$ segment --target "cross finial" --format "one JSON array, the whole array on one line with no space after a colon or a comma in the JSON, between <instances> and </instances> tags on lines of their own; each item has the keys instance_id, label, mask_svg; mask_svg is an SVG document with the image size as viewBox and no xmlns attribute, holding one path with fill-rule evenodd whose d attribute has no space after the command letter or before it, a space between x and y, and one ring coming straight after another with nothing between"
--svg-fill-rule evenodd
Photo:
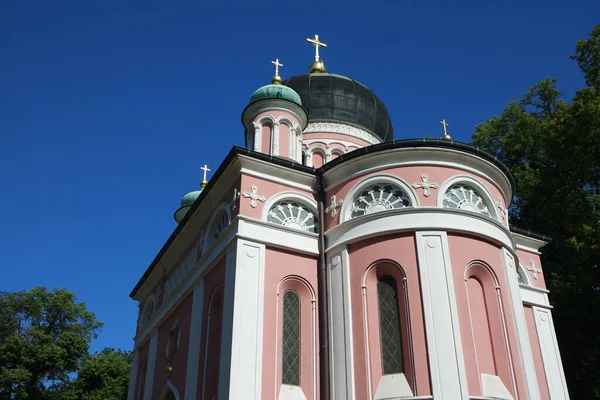
<instances>
[{"instance_id":1,"label":"cross finial","mask_svg":"<svg viewBox=\"0 0 600 400\"><path fill-rule=\"evenodd\" d=\"M207 167L206 163L201 169L203 172L203 179L201 183L201 187L204 188L208 183L207 176L207 172L212 171Z\"/></svg>"},{"instance_id":2,"label":"cross finial","mask_svg":"<svg viewBox=\"0 0 600 400\"><path fill-rule=\"evenodd\" d=\"M444 131L444 135L442 139L450 140L451 138L451 137L447 132L447 126L449 126L449 125L444 118L443 120L442 118L442 122L441 120L440 123L443 127Z\"/></svg>"},{"instance_id":3,"label":"cross finial","mask_svg":"<svg viewBox=\"0 0 600 400\"><path fill-rule=\"evenodd\" d=\"M279 59L274 60L276 61L271 61L272 64L275 65L275 75L278 76L279 74L279 67L283 67L283 63L282 65L279 61Z\"/></svg>"},{"instance_id":4,"label":"cross finial","mask_svg":"<svg viewBox=\"0 0 600 400\"><path fill-rule=\"evenodd\" d=\"M320 58L319 55L319 47L327 47L327 44L324 43L319 41L319 37L316 33L314 39L308 38L306 39L307 41L315 46L315 62L318 62Z\"/></svg>"}]
</instances>

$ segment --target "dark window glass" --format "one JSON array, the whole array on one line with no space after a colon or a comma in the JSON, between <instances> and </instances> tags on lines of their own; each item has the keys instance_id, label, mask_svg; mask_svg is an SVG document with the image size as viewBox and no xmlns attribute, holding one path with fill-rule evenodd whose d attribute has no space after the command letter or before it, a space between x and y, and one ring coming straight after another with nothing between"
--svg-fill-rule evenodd
<instances>
[{"instance_id":1,"label":"dark window glass","mask_svg":"<svg viewBox=\"0 0 600 400\"><path fill-rule=\"evenodd\" d=\"M282 383L290 385L300 385L300 299L296 292L290 290L285 292L283 299L283 339L282 362Z\"/></svg>"},{"instance_id":2,"label":"dark window glass","mask_svg":"<svg viewBox=\"0 0 600 400\"><path fill-rule=\"evenodd\" d=\"M395 279L389 276L385 276L379 280L377 287L379 311L380 338L383 368L383 374L392 374L404 372L399 311L398 302L397 285Z\"/></svg>"}]
</instances>

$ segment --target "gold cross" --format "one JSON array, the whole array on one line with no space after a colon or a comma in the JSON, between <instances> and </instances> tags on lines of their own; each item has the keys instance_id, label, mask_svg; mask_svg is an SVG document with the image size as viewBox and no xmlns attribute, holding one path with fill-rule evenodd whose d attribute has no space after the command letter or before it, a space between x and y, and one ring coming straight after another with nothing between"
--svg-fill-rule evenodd
<instances>
[{"instance_id":1,"label":"gold cross","mask_svg":"<svg viewBox=\"0 0 600 400\"><path fill-rule=\"evenodd\" d=\"M275 65L275 75L277 76L280 74L278 73L279 67L283 67L283 63L282 65L279 61L279 59L274 60L276 61L271 61L271 63Z\"/></svg>"},{"instance_id":2,"label":"gold cross","mask_svg":"<svg viewBox=\"0 0 600 400\"><path fill-rule=\"evenodd\" d=\"M327 44L324 43L319 41L319 36L315 34L315 38L314 39L308 38L306 39L307 41L315 46L315 61L318 62L320 57L319 56L319 48L320 46L325 47L327 47Z\"/></svg>"},{"instance_id":3,"label":"gold cross","mask_svg":"<svg viewBox=\"0 0 600 400\"><path fill-rule=\"evenodd\" d=\"M447 126L449 126L449 125L445 120L444 118L441 122L440 120L440 124L443 125L444 131L444 136L447 136L448 135L447 130Z\"/></svg>"},{"instance_id":4,"label":"gold cross","mask_svg":"<svg viewBox=\"0 0 600 400\"><path fill-rule=\"evenodd\" d=\"M203 181L207 181L206 177L207 173L207 172L212 171L207 167L206 163L202 168L201 166L201 170L204 172Z\"/></svg>"}]
</instances>

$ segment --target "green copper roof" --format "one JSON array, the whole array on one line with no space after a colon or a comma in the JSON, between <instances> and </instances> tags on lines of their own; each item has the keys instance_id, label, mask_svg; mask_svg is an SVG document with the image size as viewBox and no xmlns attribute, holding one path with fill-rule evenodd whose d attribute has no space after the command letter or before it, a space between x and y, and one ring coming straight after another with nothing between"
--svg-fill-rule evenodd
<instances>
[{"instance_id":1,"label":"green copper roof","mask_svg":"<svg viewBox=\"0 0 600 400\"><path fill-rule=\"evenodd\" d=\"M269 99L282 99L290 101L295 103L301 106L302 105L300 97L294 90L287 86L276 84L270 84L262 87L256 90L252 95L250 99L250 104L260 100Z\"/></svg>"},{"instance_id":2,"label":"green copper roof","mask_svg":"<svg viewBox=\"0 0 600 400\"><path fill-rule=\"evenodd\" d=\"M202 191L203 190L199 190L197 191L193 191L187 194L182 198L181 203L181 207L191 206L199 196Z\"/></svg>"}]
</instances>

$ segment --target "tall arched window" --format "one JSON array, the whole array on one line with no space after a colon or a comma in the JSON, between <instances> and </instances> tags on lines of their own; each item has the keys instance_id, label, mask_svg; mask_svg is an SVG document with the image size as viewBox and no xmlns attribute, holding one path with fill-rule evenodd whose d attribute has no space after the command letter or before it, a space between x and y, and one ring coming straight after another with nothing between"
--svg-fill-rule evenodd
<instances>
[{"instance_id":1,"label":"tall arched window","mask_svg":"<svg viewBox=\"0 0 600 400\"><path fill-rule=\"evenodd\" d=\"M294 290L289 290L284 293L283 300L283 338L282 361L282 384L293 385L300 386L300 297Z\"/></svg>"},{"instance_id":2,"label":"tall arched window","mask_svg":"<svg viewBox=\"0 0 600 400\"><path fill-rule=\"evenodd\" d=\"M399 303L396 280L390 276L384 276L378 279L377 286L377 291L379 314L379 325L383 375L389 374L404 373L404 368L400 321Z\"/></svg>"}]
</instances>

